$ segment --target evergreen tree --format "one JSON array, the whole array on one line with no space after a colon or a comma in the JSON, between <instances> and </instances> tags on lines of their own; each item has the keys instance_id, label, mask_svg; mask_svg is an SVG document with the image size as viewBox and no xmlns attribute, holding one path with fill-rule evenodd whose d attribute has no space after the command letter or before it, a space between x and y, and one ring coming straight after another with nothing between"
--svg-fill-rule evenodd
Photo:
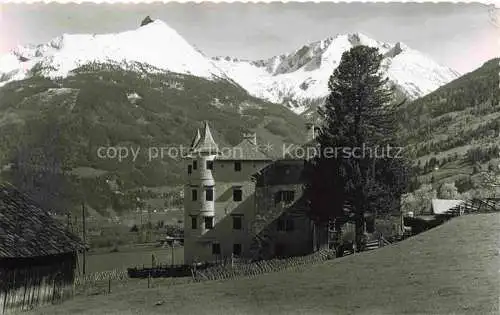
<instances>
[{"instance_id":1,"label":"evergreen tree","mask_svg":"<svg viewBox=\"0 0 500 315\"><path fill-rule=\"evenodd\" d=\"M330 93L326 100L324 107L319 110L319 114L324 120L317 139L320 154L307 163L305 192L311 207L310 214L315 221L324 223L346 216L344 209L349 209L349 216L356 224L356 232L358 241L363 231L365 212L389 212L399 209L401 194L406 190L409 165L406 160L394 157L396 150L388 151L388 145L395 149L397 143L396 132L398 127L395 114L396 110L395 105L391 104L392 96L385 84L386 80L378 73L382 58L377 49L364 46L358 46L344 53L340 64L328 81ZM326 156L327 151L338 153ZM380 152L382 148L387 150Z\"/></svg>"}]
</instances>

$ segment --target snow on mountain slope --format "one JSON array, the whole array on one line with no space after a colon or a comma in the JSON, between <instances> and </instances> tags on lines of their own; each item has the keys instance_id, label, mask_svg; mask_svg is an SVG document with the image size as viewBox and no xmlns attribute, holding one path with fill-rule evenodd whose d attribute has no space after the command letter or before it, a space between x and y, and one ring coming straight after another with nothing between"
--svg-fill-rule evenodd
<instances>
[{"instance_id":1,"label":"snow on mountain slope","mask_svg":"<svg viewBox=\"0 0 500 315\"><path fill-rule=\"evenodd\" d=\"M338 36L309 44L292 53L273 57L267 60L253 61L242 61L235 59L218 57L214 59L219 67L224 70L227 75L253 95L277 103L288 103L296 113L303 113L308 107L308 102L326 96L328 92L327 85L329 77L340 62L342 53L359 44L378 48L385 57L382 64L382 70L388 77L391 83L399 88L412 99L425 95L458 77L458 73L449 68L441 66L422 54L400 43L394 44L383 43L372 39L362 34L357 33Z\"/></svg>"},{"instance_id":2,"label":"snow on mountain slope","mask_svg":"<svg viewBox=\"0 0 500 315\"><path fill-rule=\"evenodd\" d=\"M10 81L21 80L36 74L51 77L65 77L73 70L88 63L95 62L116 64L125 69L135 69L139 71L168 71L210 79L221 78L238 84L254 96L273 102L287 104L297 113L302 113L309 108L311 102L317 101L328 94L327 86L328 80L333 71L338 65L344 52L357 45L365 45L378 48L385 57L381 69L389 78L391 83L413 99L428 93L458 77L457 73L446 67L441 66L422 54L400 43L390 44L377 41L358 33L354 34L340 35L306 45L293 53L276 56L267 60L251 61L242 61L227 57L210 59L198 51L173 29L159 19L134 30L111 34L79 34L73 35L65 34L52 40L47 44L19 47L9 54L0 56L0 86ZM153 67L137 67L136 63L145 64Z\"/></svg>"},{"instance_id":3,"label":"snow on mountain slope","mask_svg":"<svg viewBox=\"0 0 500 315\"><path fill-rule=\"evenodd\" d=\"M22 79L29 76L32 71L39 71L43 75L50 77L65 77L72 70L90 62L107 62L128 64L132 62L137 62L149 64L160 69L212 79L219 77L225 77L224 73L208 58L194 48L174 30L162 21L157 20L135 30L112 34L93 35L89 34L63 35L54 39L45 45L19 47L9 54L0 58L0 84L10 81Z\"/></svg>"}]
</instances>

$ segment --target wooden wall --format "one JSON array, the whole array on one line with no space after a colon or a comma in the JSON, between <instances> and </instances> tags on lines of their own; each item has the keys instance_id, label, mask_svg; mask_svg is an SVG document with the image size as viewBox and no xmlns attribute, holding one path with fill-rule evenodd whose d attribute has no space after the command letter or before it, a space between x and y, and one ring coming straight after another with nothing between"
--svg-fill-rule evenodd
<instances>
[{"instance_id":1,"label":"wooden wall","mask_svg":"<svg viewBox=\"0 0 500 315\"><path fill-rule=\"evenodd\" d=\"M19 311L29 310L39 305L55 303L59 303L73 295L73 288L74 274L76 262L76 255L72 253L70 254L24 259L0 259L0 314L9 314Z\"/></svg>"}]
</instances>

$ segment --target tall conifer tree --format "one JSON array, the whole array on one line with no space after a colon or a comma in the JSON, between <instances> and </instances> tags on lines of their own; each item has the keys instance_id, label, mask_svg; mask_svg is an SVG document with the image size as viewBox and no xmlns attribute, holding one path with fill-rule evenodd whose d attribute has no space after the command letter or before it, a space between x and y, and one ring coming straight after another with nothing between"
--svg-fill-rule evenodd
<instances>
[{"instance_id":1,"label":"tall conifer tree","mask_svg":"<svg viewBox=\"0 0 500 315\"><path fill-rule=\"evenodd\" d=\"M329 95L319 113L323 120L317 139L320 154L306 164L306 198L310 201L310 216L317 222L329 222L346 216L346 210L356 225L356 235L361 236L363 232L364 216L365 212L389 212L399 209L399 201L401 194L405 192L408 174L408 163L403 159L394 156L402 153L396 148L397 132L396 109L392 102L393 98L386 86L386 80L379 73L382 58L377 49L364 46L357 46L343 54L340 64L329 80Z\"/></svg>"}]
</instances>

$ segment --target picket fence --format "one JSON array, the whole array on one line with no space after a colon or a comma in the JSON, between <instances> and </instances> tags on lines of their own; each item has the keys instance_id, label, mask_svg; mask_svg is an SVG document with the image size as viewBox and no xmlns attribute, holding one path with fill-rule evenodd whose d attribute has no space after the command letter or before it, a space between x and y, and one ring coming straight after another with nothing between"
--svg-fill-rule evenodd
<instances>
[{"instance_id":1,"label":"picket fence","mask_svg":"<svg viewBox=\"0 0 500 315\"><path fill-rule=\"evenodd\" d=\"M212 280L216 280L233 279L245 277L252 277L267 273L276 272L286 270L301 270L306 268L311 265L335 258L335 250L323 249L315 253L305 256L301 256L282 259L263 260L251 262L247 260L239 259L235 259L228 261L220 261L219 264L203 269L192 268L191 273L191 278L187 282L198 282ZM111 282L116 283L123 283L132 280L129 276L126 270L117 270L98 272L82 276L76 277L74 284L77 291L86 290L89 288L106 286L109 282L109 291L111 288ZM382 238L367 243L365 250L371 250L392 243ZM176 283L186 283L186 281L180 281ZM349 252L344 254L351 254Z\"/></svg>"},{"instance_id":2,"label":"picket fence","mask_svg":"<svg viewBox=\"0 0 500 315\"><path fill-rule=\"evenodd\" d=\"M92 273L82 276L75 277L75 286L79 286L87 284L110 280L117 280L119 281L128 279L128 275L126 270L114 269L116 270L112 270Z\"/></svg>"},{"instance_id":3,"label":"picket fence","mask_svg":"<svg viewBox=\"0 0 500 315\"><path fill-rule=\"evenodd\" d=\"M286 270L299 270L313 264L335 258L334 251L325 249L310 255L283 259L263 260L250 263L240 263L214 266L203 270L199 270L193 269L193 281L198 282L212 280L216 280L233 279L245 277L253 277L262 274Z\"/></svg>"}]
</instances>

